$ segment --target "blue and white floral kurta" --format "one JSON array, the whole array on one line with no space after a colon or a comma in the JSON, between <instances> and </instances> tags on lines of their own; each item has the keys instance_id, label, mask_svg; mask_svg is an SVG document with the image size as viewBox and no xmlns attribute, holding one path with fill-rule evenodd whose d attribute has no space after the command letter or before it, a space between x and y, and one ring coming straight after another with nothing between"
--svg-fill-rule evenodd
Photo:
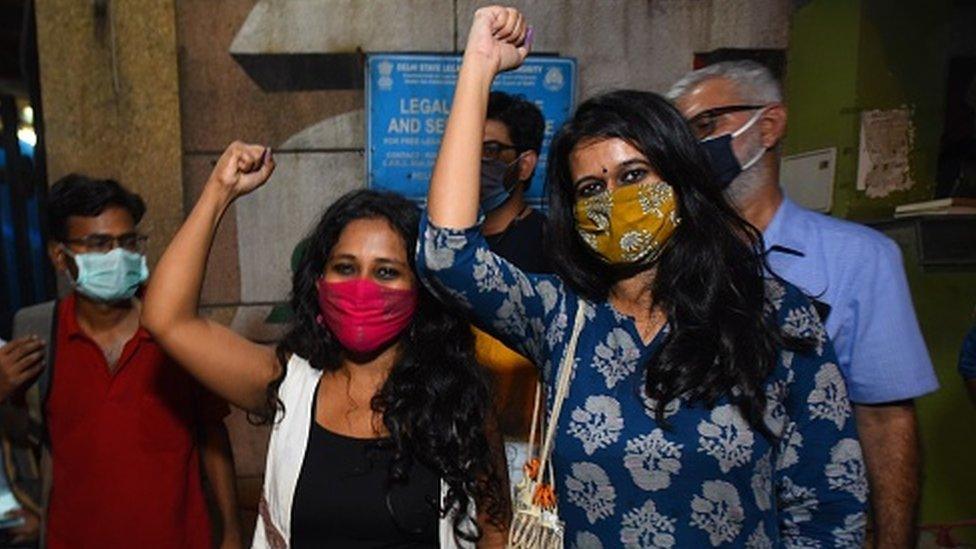
<instances>
[{"instance_id":1,"label":"blue and white floral kurta","mask_svg":"<svg viewBox=\"0 0 976 549\"><path fill-rule=\"evenodd\" d=\"M770 314L775 314L785 332L816 338L816 352L805 354L783 351L766 389L769 402L765 421L777 438L771 441L749 425L727 399L710 409L678 399L667 405L668 430L656 423L644 390L642 366L664 338L660 333L648 346L641 340L632 319L615 311L608 303L590 303L575 295L558 277L526 274L490 252L477 226L466 230L439 229L423 220L417 262L421 277L436 294L463 304L483 327L542 366L544 380L551 386L563 355L577 307L585 307L586 320L579 338L574 376L559 420L554 458L560 514L565 521L568 547L706 547L710 546L779 547L859 547L863 537L867 488L864 466L845 387L831 345L812 305L796 288L771 281L767 285Z\"/></svg>"}]
</instances>

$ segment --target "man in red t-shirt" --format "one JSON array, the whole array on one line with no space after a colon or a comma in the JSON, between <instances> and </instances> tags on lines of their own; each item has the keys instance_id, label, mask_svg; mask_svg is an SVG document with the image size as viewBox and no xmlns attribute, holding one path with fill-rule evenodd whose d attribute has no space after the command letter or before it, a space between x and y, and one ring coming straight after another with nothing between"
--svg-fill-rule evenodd
<instances>
[{"instance_id":1,"label":"man in red t-shirt","mask_svg":"<svg viewBox=\"0 0 976 549\"><path fill-rule=\"evenodd\" d=\"M114 182L70 174L53 185L49 194L50 237L49 254L54 266L72 281L73 292L58 304L49 384L43 407L52 472L45 522L46 545L51 548L72 547L211 548L215 531L222 532L222 547L240 546L232 454L223 420L228 411L226 404L216 400L170 359L140 325L140 290L148 275L144 250L146 237L135 229L146 209L142 199ZM223 524L212 529L202 483L201 462L208 477Z\"/></svg>"}]
</instances>

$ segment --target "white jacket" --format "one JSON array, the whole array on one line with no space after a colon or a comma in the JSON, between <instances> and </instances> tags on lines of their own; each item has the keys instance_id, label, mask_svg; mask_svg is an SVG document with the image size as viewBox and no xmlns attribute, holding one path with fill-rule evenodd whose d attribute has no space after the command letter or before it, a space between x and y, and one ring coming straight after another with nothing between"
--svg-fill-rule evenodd
<instances>
[{"instance_id":1,"label":"white jacket","mask_svg":"<svg viewBox=\"0 0 976 549\"><path fill-rule=\"evenodd\" d=\"M272 429L267 455L264 483L252 549L287 549L291 536L290 521L294 496L312 421L311 412L317 384L322 374L321 370L313 369L305 359L293 355L288 364L285 378L279 388L278 395L285 407L285 414L279 414ZM440 519L439 530L440 547L454 549L473 548L474 544L455 539L450 515ZM441 498L446 494L446 485L441 482Z\"/></svg>"}]
</instances>

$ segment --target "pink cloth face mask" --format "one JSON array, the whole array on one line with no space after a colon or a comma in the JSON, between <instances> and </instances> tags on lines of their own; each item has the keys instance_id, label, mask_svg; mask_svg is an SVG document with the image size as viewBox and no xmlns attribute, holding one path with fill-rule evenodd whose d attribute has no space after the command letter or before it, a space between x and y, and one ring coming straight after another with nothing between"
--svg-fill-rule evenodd
<instances>
[{"instance_id":1,"label":"pink cloth face mask","mask_svg":"<svg viewBox=\"0 0 976 549\"><path fill-rule=\"evenodd\" d=\"M345 348L355 353L366 354L376 350L393 340L408 326L417 307L417 292L413 290L390 289L365 278L340 282L330 282L320 279L317 284L318 297L321 314L317 320L328 328Z\"/></svg>"}]
</instances>

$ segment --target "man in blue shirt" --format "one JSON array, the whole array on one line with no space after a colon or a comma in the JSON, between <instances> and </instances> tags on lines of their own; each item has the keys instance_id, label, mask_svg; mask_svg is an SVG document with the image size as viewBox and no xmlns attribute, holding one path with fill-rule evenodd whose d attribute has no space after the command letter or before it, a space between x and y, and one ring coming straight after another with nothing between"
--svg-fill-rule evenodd
<instances>
[{"instance_id":1,"label":"man in blue shirt","mask_svg":"<svg viewBox=\"0 0 976 549\"><path fill-rule=\"evenodd\" d=\"M880 547L915 547L915 513L919 489L919 461L917 423L913 399L939 388L913 309L899 249L894 242L873 229L806 210L785 197L779 184L779 144L785 133L787 116L779 84L765 67L749 60L718 63L685 75L668 93L705 147L720 184L726 187L726 194L744 218L763 232L771 270L813 297L831 338L854 405L870 483L876 543Z\"/></svg>"}]
</instances>

